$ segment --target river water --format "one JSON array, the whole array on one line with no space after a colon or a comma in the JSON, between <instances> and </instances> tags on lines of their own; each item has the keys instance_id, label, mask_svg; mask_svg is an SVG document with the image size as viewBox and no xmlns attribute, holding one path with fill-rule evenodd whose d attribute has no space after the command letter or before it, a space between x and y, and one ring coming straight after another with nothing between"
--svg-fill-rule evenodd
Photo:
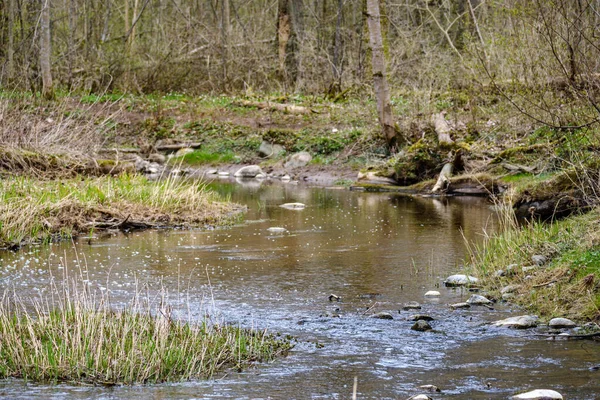
<instances>
[{"instance_id":1,"label":"river water","mask_svg":"<svg viewBox=\"0 0 600 400\"><path fill-rule=\"evenodd\" d=\"M207 314L218 320L295 336L297 343L289 356L241 373L230 373L214 380L163 385L106 388L63 385L41 385L12 380L0 382L0 395L6 398L185 399L350 399L356 376L359 399L403 399L422 392L419 385L434 384L443 392L430 395L437 399L505 399L514 394L536 388L549 388L559 391L568 399L594 399L600 391L599 373L591 369L600 363L600 347L597 342L547 341L531 332L489 327L489 322L520 312L507 306L451 311L447 305L468 299L470 292L442 287L442 279L459 270L466 255L465 241L477 242L496 229L493 211L485 199L467 197L442 199L252 182L248 185L225 183L214 187L232 200L249 206L244 222L230 228L205 231L150 231L29 248L18 253L1 253L0 281L3 287L15 287L23 297L47 292L51 278L81 275L97 290L109 292L114 303L126 303L138 289L150 296L166 290L176 314L183 318L202 318ZM416 312L398 311L407 301L418 301L424 308L418 312L433 316L433 331L422 333L413 331L407 317ZM304 210L290 210L278 207L287 201L307 204ZM369 315L383 310L392 313L394 320L372 319ZM423 297L429 289L442 292L438 298ZM270 233L272 227L286 228L284 233ZM341 297L341 302L327 300L331 293Z\"/></svg>"}]
</instances>

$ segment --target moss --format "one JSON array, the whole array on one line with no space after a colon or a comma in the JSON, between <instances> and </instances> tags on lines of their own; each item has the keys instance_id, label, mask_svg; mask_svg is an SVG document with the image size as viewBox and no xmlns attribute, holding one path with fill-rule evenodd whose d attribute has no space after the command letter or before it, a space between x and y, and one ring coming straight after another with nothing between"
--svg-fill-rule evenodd
<instances>
[{"instance_id":1,"label":"moss","mask_svg":"<svg viewBox=\"0 0 600 400\"><path fill-rule=\"evenodd\" d=\"M394 171L396 180L402 185L409 185L427 179L432 178L437 173L443 161L443 156L434 141L423 138L407 148L391 160L390 164Z\"/></svg>"}]
</instances>

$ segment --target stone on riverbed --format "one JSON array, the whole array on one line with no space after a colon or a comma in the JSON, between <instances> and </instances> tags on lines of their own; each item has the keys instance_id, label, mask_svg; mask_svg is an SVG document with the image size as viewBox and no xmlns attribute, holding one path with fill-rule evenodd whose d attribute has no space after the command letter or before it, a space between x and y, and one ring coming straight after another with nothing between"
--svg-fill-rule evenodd
<instances>
[{"instance_id":1,"label":"stone on riverbed","mask_svg":"<svg viewBox=\"0 0 600 400\"><path fill-rule=\"evenodd\" d=\"M511 399L516 400L562 400L563 396L559 393L553 390L543 389L538 389L532 391L513 396L512 395Z\"/></svg>"},{"instance_id":2,"label":"stone on riverbed","mask_svg":"<svg viewBox=\"0 0 600 400\"><path fill-rule=\"evenodd\" d=\"M538 317L533 315L524 315L520 316L512 317L498 321L494 322L492 325L500 327L504 327L518 329L524 329L533 328L537 326Z\"/></svg>"},{"instance_id":3,"label":"stone on riverbed","mask_svg":"<svg viewBox=\"0 0 600 400\"><path fill-rule=\"evenodd\" d=\"M234 175L235 177L248 178L254 178L260 176L265 176L265 175L261 168L257 165L250 165L241 168L236 171Z\"/></svg>"},{"instance_id":4,"label":"stone on riverbed","mask_svg":"<svg viewBox=\"0 0 600 400\"><path fill-rule=\"evenodd\" d=\"M458 274L456 275L452 275L447 278L444 282L445 286L449 287L462 286L473 284L478 282L478 278L462 274Z\"/></svg>"},{"instance_id":5,"label":"stone on riverbed","mask_svg":"<svg viewBox=\"0 0 600 400\"><path fill-rule=\"evenodd\" d=\"M370 318L381 319L389 320L393 320L393 316L388 312L380 312L370 316Z\"/></svg>"},{"instance_id":6,"label":"stone on riverbed","mask_svg":"<svg viewBox=\"0 0 600 400\"><path fill-rule=\"evenodd\" d=\"M436 297L441 295L439 291L429 291L425 293L424 296L429 297Z\"/></svg>"},{"instance_id":7,"label":"stone on riverbed","mask_svg":"<svg viewBox=\"0 0 600 400\"><path fill-rule=\"evenodd\" d=\"M430 324L426 321L422 320L418 320L411 328L411 330L420 331L418 332L423 332L427 331L432 330L432 328Z\"/></svg>"},{"instance_id":8,"label":"stone on riverbed","mask_svg":"<svg viewBox=\"0 0 600 400\"><path fill-rule=\"evenodd\" d=\"M442 391L435 385L427 384L429 385L422 385L418 387L421 389L426 390L429 392L434 393L438 393Z\"/></svg>"},{"instance_id":9,"label":"stone on riverbed","mask_svg":"<svg viewBox=\"0 0 600 400\"><path fill-rule=\"evenodd\" d=\"M280 207L293 210L301 210L305 208L305 204L301 203L287 203L280 205Z\"/></svg>"},{"instance_id":10,"label":"stone on riverbed","mask_svg":"<svg viewBox=\"0 0 600 400\"><path fill-rule=\"evenodd\" d=\"M402 310L406 311L413 310L419 310L421 309L421 305L418 302L414 301L410 301L412 302L408 302L403 305Z\"/></svg>"},{"instance_id":11,"label":"stone on riverbed","mask_svg":"<svg viewBox=\"0 0 600 400\"><path fill-rule=\"evenodd\" d=\"M282 227L271 227L266 230L272 233L283 233L287 232L287 229Z\"/></svg>"},{"instance_id":12,"label":"stone on riverbed","mask_svg":"<svg viewBox=\"0 0 600 400\"><path fill-rule=\"evenodd\" d=\"M411 397L406 400L432 400L432 398L425 394L420 394L412 396Z\"/></svg>"},{"instance_id":13,"label":"stone on riverbed","mask_svg":"<svg viewBox=\"0 0 600 400\"><path fill-rule=\"evenodd\" d=\"M479 295L471 295L471 297L466 301L468 304L475 305L488 305L493 303L492 301L483 296Z\"/></svg>"},{"instance_id":14,"label":"stone on riverbed","mask_svg":"<svg viewBox=\"0 0 600 400\"><path fill-rule=\"evenodd\" d=\"M578 325L574 322L568 319L564 318L554 318L549 321L549 327L554 329L567 328L573 328L577 326Z\"/></svg>"},{"instance_id":15,"label":"stone on riverbed","mask_svg":"<svg viewBox=\"0 0 600 400\"><path fill-rule=\"evenodd\" d=\"M434 319L434 318L428 315L422 314L416 314L407 318L407 320L412 321L433 321Z\"/></svg>"},{"instance_id":16,"label":"stone on riverbed","mask_svg":"<svg viewBox=\"0 0 600 400\"><path fill-rule=\"evenodd\" d=\"M465 309L470 308L470 304L466 302L461 302L463 303L458 303L452 304L451 303L450 308L454 310L459 309Z\"/></svg>"}]
</instances>

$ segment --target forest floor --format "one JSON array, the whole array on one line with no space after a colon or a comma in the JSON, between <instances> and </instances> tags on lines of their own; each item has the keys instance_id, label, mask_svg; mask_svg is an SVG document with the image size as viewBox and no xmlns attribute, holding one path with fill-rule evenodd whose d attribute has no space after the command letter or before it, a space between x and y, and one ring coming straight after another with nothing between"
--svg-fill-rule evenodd
<instances>
[{"instance_id":1,"label":"forest floor","mask_svg":"<svg viewBox=\"0 0 600 400\"><path fill-rule=\"evenodd\" d=\"M533 221L519 225L513 223L512 213L505 213L507 230L487 242L485 248L474 251L470 267L486 280L484 286L500 300L500 290L508 284L520 284L514 301L546 316L572 316L596 321L600 316L600 244L595 233L598 226L600 136L595 129L560 130L539 125L494 93L457 91L438 94L411 92L391 97L400 133L406 144L401 151L390 154L379 132L375 100L355 92L335 101L309 96L190 96L179 94L137 96L119 95L61 96L51 104L23 94L3 93L0 97L0 174L13 189L4 191L5 204L0 215L4 227L15 210L10 208L6 193L31 195L34 191L25 187L37 185L15 176L42 181L57 180L77 181L82 176L120 175L135 172L141 162L156 162L178 170L234 170L245 165L259 165L267 174L329 185L362 185L365 190L390 190L429 191L443 166L462 154L446 193L482 193ZM46 204L33 214L38 220L24 231L4 235L2 243L9 247L37 239L47 240L58 234L81 234L92 221L98 227L138 222L151 227L174 219L181 204L174 203L171 210L140 209L150 197L139 196L134 200L106 196L113 192L96 183L86 186L85 192L99 195L80 199L88 206L88 222L65 230L54 213L65 200L57 197L53 206ZM231 219L233 209L214 207L214 213L193 224L222 223ZM299 152L310 152L312 159L306 166L285 168L291 156ZM454 143L444 145L438 141L440 115ZM543 255L546 260L543 268L529 269L532 255ZM519 263L519 272L502 275L495 272ZM121 211L107 211L109 205L121 204ZM572 231L576 225L578 240L563 233ZM265 144L276 151L260 153ZM135 207L139 221L130 218ZM161 214L163 219L142 216ZM158 198L170 195L165 192L155 194ZM205 204L216 204L214 197ZM365 181L358 181L359 172ZM564 296L572 292L573 299Z\"/></svg>"}]
</instances>

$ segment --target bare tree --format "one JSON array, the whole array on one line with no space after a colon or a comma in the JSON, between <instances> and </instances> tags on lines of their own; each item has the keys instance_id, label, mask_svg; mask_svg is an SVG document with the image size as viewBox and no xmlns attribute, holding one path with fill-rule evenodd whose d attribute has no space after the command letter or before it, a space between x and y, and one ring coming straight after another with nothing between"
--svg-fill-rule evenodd
<instances>
[{"instance_id":1,"label":"bare tree","mask_svg":"<svg viewBox=\"0 0 600 400\"><path fill-rule=\"evenodd\" d=\"M381 27L381 20L379 0L366 0L367 4L367 20L369 31L369 37L372 54L372 63L373 83L375 94L377 98L377 107L379 119L388 148L393 151L397 148L398 142L398 133L394 125L392 111L389 86L386 77L386 70L385 57Z\"/></svg>"},{"instance_id":2,"label":"bare tree","mask_svg":"<svg viewBox=\"0 0 600 400\"><path fill-rule=\"evenodd\" d=\"M40 23L40 64L42 79L42 97L49 100L54 98L54 91L51 68L51 47L50 24L50 0L41 0L43 1L42 5Z\"/></svg>"}]
</instances>

